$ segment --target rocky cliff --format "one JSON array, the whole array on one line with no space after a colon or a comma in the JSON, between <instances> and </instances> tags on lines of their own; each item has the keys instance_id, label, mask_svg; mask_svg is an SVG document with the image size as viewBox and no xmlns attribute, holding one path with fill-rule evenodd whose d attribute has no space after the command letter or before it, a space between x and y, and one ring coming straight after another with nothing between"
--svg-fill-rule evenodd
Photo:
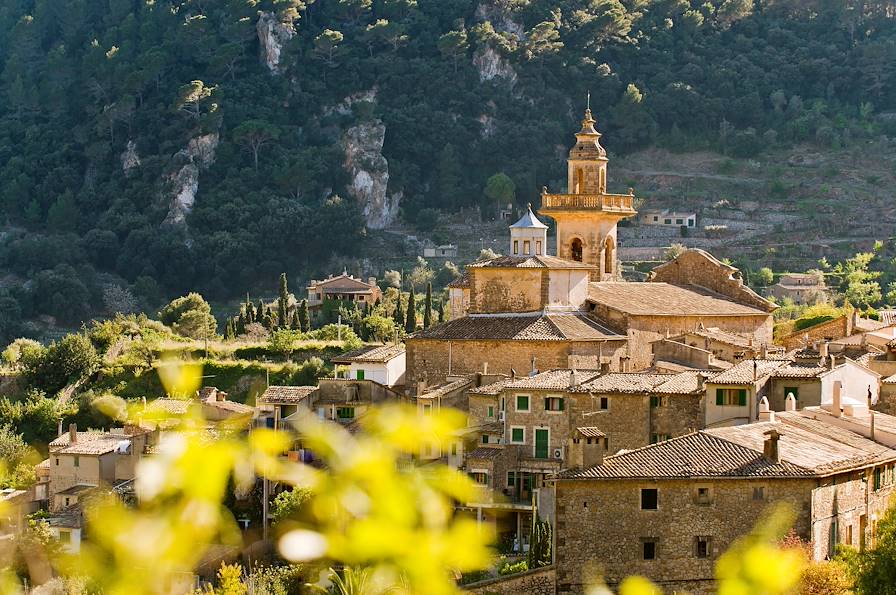
<instances>
[{"instance_id":1,"label":"rocky cliff","mask_svg":"<svg viewBox=\"0 0 896 595\"><path fill-rule=\"evenodd\" d=\"M269 12L261 12L259 16L256 26L261 52L262 60L273 74L278 74L282 73L281 58L283 46L295 36L296 32L292 24L280 22L275 15Z\"/></svg>"},{"instance_id":2,"label":"rocky cliff","mask_svg":"<svg viewBox=\"0 0 896 595\"><path fill-rule=\"evenodd\" d=\"M386 127L380 119L368 122L360 123L346 130L343 136L343 145L345 157L344 166L350 177L348 192L361 205L368 227L375 229L382 229L393 223L397 216L401 197L400 193L388 195L388 183L389 179L388 162L382 154L382 149L385 138Z\"/></svg>"},{"instance_id":3,"label":"rocky cliff","mask_svg":"<svg viewBox=\"0 0 896 595\"><path fill-rule=\"evenodd\" d=\"M498 51L489 45L476 51L473 56L473 64L478 70L480 81L487 81L495 79L502 79L512 86L517 81L517 75L515 71L508 61L504 59Z\"/></svg>"},{"instance_id":4,"label":"rocky cliff","mask_svg":"<svg viewBox=\"0 0 896 595\"><path fill-rule=\"evenodd\" d=\"M173 159L166 181L166 194L169 198L169 211L164 223L184 225L186 217L192 210L199 184L200 171L206 169L214 163L215 154L219 141L219 134L215 132L195 137L189 141L187 147L176 154Z\"/></svg>"}]
</instances>

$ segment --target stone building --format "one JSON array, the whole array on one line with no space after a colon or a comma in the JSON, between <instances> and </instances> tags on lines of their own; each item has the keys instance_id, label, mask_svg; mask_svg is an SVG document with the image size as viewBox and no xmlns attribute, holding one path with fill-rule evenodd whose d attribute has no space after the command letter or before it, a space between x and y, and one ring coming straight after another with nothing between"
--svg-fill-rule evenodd
<instances>
[{"instance_id":1,"label":"stone building","mask_svg":"<svg viewBox=\"0 0 896 595\"><path fill-rule=\"evenodd\" d=\"M787 273L782 275L777 283L767 289L768 295L779 300L790 299L796 304L814 304L825 300L827 296L827 288L822 274L796 273Z\"/></svg>"},{"instance_id":2,"label":"stone building","mask_svg":"<svg viewBox=\"0 0 896 595\"><path fill-rule=\"evenodd\" d=\"M307 286L308 298L308 308L317 309L323 305L324 301L331 300L350 301L362 306L366 304L373 307L377 300L382 300L382 292L378 286L375 277L370 277L365 281L348 274L344 271L341 275L331 276L323 280L314 280Z\"/></svg>"},{"instance_id":3,"label":"stone building","mask_svg":"<svg viewBox=\"0 0 896 595\"><path fill-rule=\"evenodd\" d=\"M863 548L874 544L876 521L884 514L893 491L896 451L890 434L875 434L867 410L846 412L812 408L766 415L766 421L742 426L702 430L647 447L607 457L592 466L564 471L553 481L557 515L554 532L557 593L584 593L598 567L611 588L628 575L643 575L669 591L680 590L698 594L715 592L714 569L717 558L777 505L786 503L796 515L794 529L801 538L811 541L813 559L820 560L832 554L837 543ZM895 419L879 414L875 416L878 426L894 427Z\"/></svg>"},{"instance_id":4,"label":"stone building","mask_svg":"<svg viewBox=\"0 0 896 595\"><path fill-rule=\"evenodd\" d=\"M404 344L387 344L385 345L368 345L335 357L330 361L335 365L348 366L347 377L358 380L372 380L384 385L392 387L404 384L406 365L406 356Z\"/></svg>"},{"instance_id":5,"label":"stone building","mask_svg":"<svg viewBox=\"0 0 896 595\"><path fill-rule=\"evenodd\" d=\"M606 192L607 159L589 110L568 160L568 194L543 193L540 213L556 221L556 255L546 254L547 228L530 209L510 230L510 256L502 256L469 265L465 276L449 287L452 320L411 335L407 340L407 383L438 383L448 375L475 373L487 363L493 371L509 375L537 369L565 368L596 369L607 363L613 371L644 370L652 365L651 344L662 338L704 327L741 335L758 347L772 342L772 311L776 307L744 285L740 272L700 250L690 250L653 271L648 283L621 283L616 255L616 226L621 219L635 215L632 193L617 196Z\"/></svg>"},{"instance_id":6,"label":"stone building","mask_svg":"<svg viewBox=\"0 0 896 595\"><path fill-rule=\"evenodd\" d=\"M576 135L576 143L569 152L567 194L553 194L544 189L542 195L542 204L539 212L554 219L556 223L556 249L555 254L559 257L592 265L591 277L595 282L620 278L617 263L617 225L620 220L635 215L633 190L624 195L607 193L607 153L600 143L601 134L594 128L595 122L589 108L582 122L582 128Z\"/></svg>"}]
</instances>

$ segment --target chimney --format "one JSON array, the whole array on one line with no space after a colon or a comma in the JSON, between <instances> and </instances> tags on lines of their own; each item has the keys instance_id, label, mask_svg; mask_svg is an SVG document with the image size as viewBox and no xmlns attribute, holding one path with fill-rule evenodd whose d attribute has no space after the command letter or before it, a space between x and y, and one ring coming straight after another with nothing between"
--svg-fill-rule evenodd
<instances>
[{"instance_id":1,"label":"chimney","mask_svg":"<svg viewBox=\"0 0 896 595\"><path fill-rule=\"evenodd\" d=\"M696 373L697 388L699 391L703 391L705 387L705 383L706 377L701 373Z\"/></svg>"},{"instance_id":2,"label":"chimney","mask_svg":"<svg viewBox=\"0 0 896 595\"><path fill-rule=\"evenodd\" d=\"M832 394L832 399L831 412L834 416L839 417L841 416L841 400L842 382L838 380L833 383Z\"/></svg>"},{"instance_id":3,"label":"chimney","mask_svg":"<svg viewBox=\"0 0 896 595\"><path fill-rule=\"evenodd\" d=\"M58 422L57 432L57 436L60 437L63 435L63 422L61 418L60 418Z\"/></svg>"},{"instance_id":4,"label":"chimney","mask_svg":"<svg viewBox=\"0 0 896 595\"><path fill-rule=\"evenodd\" d=\"M785 412L796 411L797 407L796 406L796 398L792 392L787 395L785 402Z\"/></svg>"},{"instance_id":5,"label":"chimney","mask_svg":"<svg viewBox=\"0 0 896 595\"><path fill-rule=\"evenodd\" d=\"M600 365L600 373L601 375L608 374L610 371L610 362L601 362Z\"/></svg>"},{"instance_id":6,"label":"chimney","mask_svg":"<svg viewBox=\"0 0 896 595\"><path fill-rule=\"evenodd\" d=\"M767 397L763 396L759 404L759 411L758 420L762 421L775 422L775 412L770 410L769 402Z\"/></svg>"},{"instance_id":7,"label":"chimney","mask_svg":"<svg viewBox=\"0 0 896 595\"><path fill-rule=\"evenodd\" d=\"M624 374L628 372L629 361L629 357L628 356L624 356L620 358L621 370Z\"/></svg>"},{"instance_id":8,"label":"chimney","mask_svg":"<svg viewBox=\"0 0 896 595\"><path fill-rule=\"evenodd\" d=\"M569 387L572 388L576 388L578 385L575 369L571 369L569 375Z\"/></svg>"},{"instance_id":9,"label":"chimney","mask_svg":"<svg viewBox=\"0 0 896 595\"><path fill-rule=\"evenodd\" d=\"M778 441L782 434L778 430L773 428L763 433L767 437L764 442L764 449L763 454L765 458L774 463L778 463L781 461Z\"/></svg>"},{"instance_id":10,"label":"chimney","mask_svg":"<svg viewBox=\"0 0 896 595\"><path fill-rule=\"evenodd\" d=\"M753 362L753 382L757 381L758 377L758 363L756 359L754 357Z\"/></svg>"},{"instance_id":11,"label":"chimney","mask_svg":"<svg viewBox=\"0 0 896 595\"><path fill-rule=\"evenodd\" d=\"M763 343L760 348L760 355L761 359L767 359L768 357L768 347L766 343Z\"/></svg>"},{"instance_id":12,"label":"chimney","mask_svg":"<svg viewBox=\"0 0 896 595\"><path fill-rule=\"evenodd\" d=\"M488 363L487 361L483 363L483 375L487 375L488 373Z\"/></svg>"},{"instance_id":13,"label":"chimney","mask_svg":"<svg viewBox=\"0 0 896 595\"><path fill-rule=\"evenodd\" d=\"M829 344L826 340L819 343L818 348L820 358L827 359L829 355Z\"/></svg>"},{"instance_id":14,"label":"chimney","mask_svg":"<svg viewBox=\"0 0 896 595\"><path fill-rule=\"evenodd\" d=\"M72 422L69 426L69 444L73 444L77 442L77 424Z\"/></svg>"},{"instance_id":15,"label":"chimney","mask_svg":"<svg viewBox=\"0 0 896 595\"><path fill-rule=\"evenodd\" d=\"M836 367L836 356L834 355L829 355L827 359L827 365L828 369L832 369Z\"/></svg>"}]
</instances>

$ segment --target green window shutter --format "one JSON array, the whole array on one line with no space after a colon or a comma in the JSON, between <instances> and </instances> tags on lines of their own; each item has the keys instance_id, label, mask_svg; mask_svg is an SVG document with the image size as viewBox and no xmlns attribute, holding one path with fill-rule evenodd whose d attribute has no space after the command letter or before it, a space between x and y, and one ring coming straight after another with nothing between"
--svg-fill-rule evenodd
<instances>
[{"instance_id":1,"label":"green window shutter","mask_svg":"<svg viewBox=\"0 0 896 595\"><path fill-rule=\"evenodd\" d=\"M565 399L563 398L559 398L559 411L564 411L565 407Z\"/></svg>"},{"instance_id":2,"label":"green window shutter","mask_svg":"<svg viewBox=\"0 0 896 595\"><path fill-rule=\"evenodd\" d=\"M716 405L720 406L724 404L724 396L723 389L718 388L717 390L716 388Z\"/></svg>"},{"instance_id":3,"label":"green window shutter","mask_svg":"<svg viewBox=\"0 0 896 595\"><path fill-rule=\"evenodd\" d=\"M741 406L746 406L747 404L747 390L745 389L739 389L738 394L738 404Z\"/></svg>"},{"instance_id":4,"label":"green window shutter","mask_svg":"<svg viewBox=\"0 0 896 595\"><path fill-rule=\"evenodd\" d=\"M482 435L482 442L483 444L487 444L489 439L488 440L488 435Z\"/></svg>"},{"instance_id":5,"label":"green window shutter","mask_svg":"<svg viewBox=\"0 0 896 595\"><path fill-rule=\"evenodd\" d=\"M550 403L549 398L545 397L543 400L543 407L544 411L549 411L550 409Z\"/></svg>"},{"instance_id":6,"label":"green window shutter","mask_svg":"<svg viewBox=\"0 0 896 595\"><path fill-rule=\"evenodd\" d=\"M513 428L512 431L511 438L512 442L524 442L524 430L521 428Z\"/></svg>"}]
</instances>

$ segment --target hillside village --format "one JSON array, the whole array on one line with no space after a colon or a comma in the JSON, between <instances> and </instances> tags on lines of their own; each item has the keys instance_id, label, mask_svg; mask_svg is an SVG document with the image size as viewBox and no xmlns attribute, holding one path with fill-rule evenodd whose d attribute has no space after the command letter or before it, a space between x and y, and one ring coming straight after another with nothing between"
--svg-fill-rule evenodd
<instances>
[{"instance_id":1,"label":"hillside village","mask_svg":"<svg viewBox=\"0 0 896 595\"><path fill-rule=\"evenodd\" d=\"M424 444L413 456L421 466L443 465L460 471L475 482L476 491L455 503L454 514L491 528L503 553L528 562L523 572L481 576L463 587L472 593L586 593L597 564L612 590L628 575L641 574L669 592L714 593L717 587L714 564L754 523L783 502L793 508L793 533L808 544L810 560L829 560L841 545L873 550L896 483L896 319L871 320L855 309L781 336L773 336L775 303L750 289L739 270L701 249L687 249L648 272L644 281L623 281L619 258L618 222L637 216L634 192L608 194L609 161L589 108L569 153L566 189L543 189L539 206L530 206L500 240L503 254L476 261L448 286L447 307L435 320L429 293L424 328L418 328L412 293L405 339L391 333L329 357L325 375L311 374L307 383L271 381L270 368L256 398L232 400L211 375L194 394L146 394L131 400L130 421L119 427L97 428L60 423L30 486L3 491L5 533L15 536L37 518L66 552L76 554L89 547L96 529L88 511L90 499L106 493L127 504L138 501L141 463L167 453L165 444L184 431L181 419L203 419L193 430L211 442L218 433L266 428L290 434L281 454L284 460L325 469L327 460L305 428L309 418L331 421L356 436L379 408L396 402L413 407L421 421L451 409L463 412L467 421L446 441ZM371 311L385 297L375 278L362 280L345 273L311 283L294 313L282 302L278 313L246 300L249 308L303 333L315 312L334 299ZM260 479L261 501L249 499L236 519L250 540L270 541L276 496L287 489L282 482ZM818 297L818 282L794 275L771 288L799 301L804 281ZM199 579L209 579L223 560L241 559L239 547L206 559L195 569ZM257 324L247 310L228 323L228 334ZM339 318L336 347L352 331ZM554 238L541 218L553 219Z\"/></svg>"}]
</instances>

